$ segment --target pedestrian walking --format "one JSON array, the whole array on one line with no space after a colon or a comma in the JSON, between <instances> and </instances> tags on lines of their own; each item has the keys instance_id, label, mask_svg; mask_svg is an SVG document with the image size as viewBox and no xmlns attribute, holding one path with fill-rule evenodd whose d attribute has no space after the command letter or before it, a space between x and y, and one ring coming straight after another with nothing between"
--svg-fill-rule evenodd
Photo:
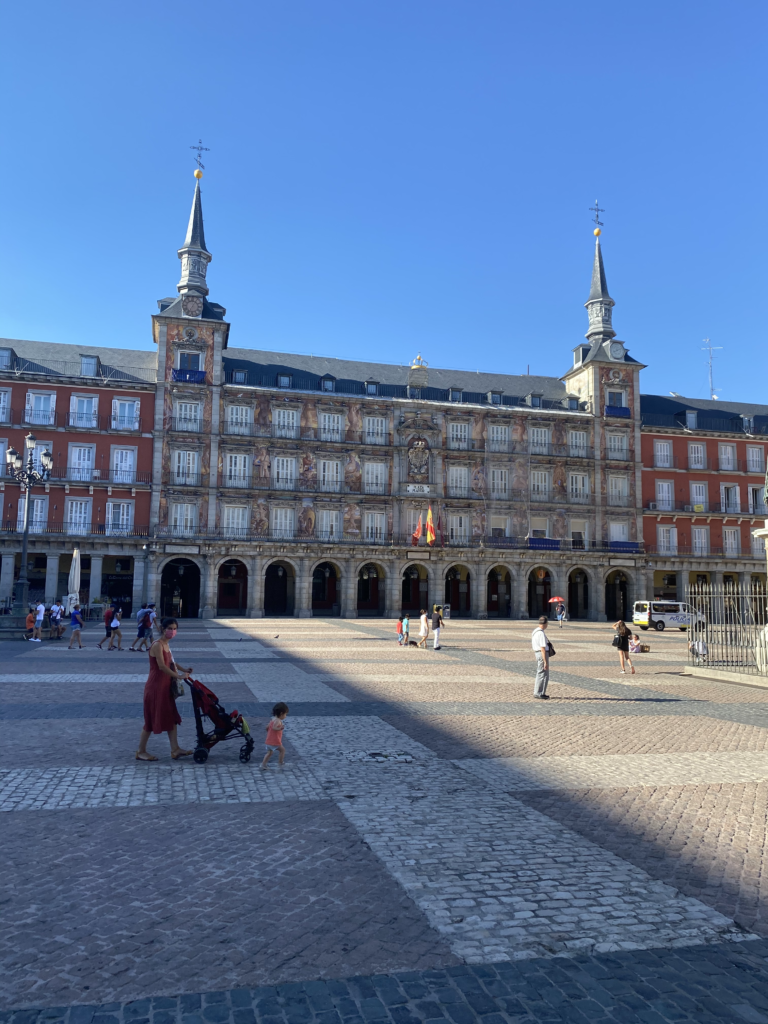
<instances>
[{"instance_id":1,"label":"pedestrian walking","mask_svg":"<svg viewBox=\"0 0 768 1024\"><path fill-rule=\"evenodd\" d=\"M559 603L556 609L556 613L558 621L558 625L561 630L566 616L566 611L564 603Z\"/></svg>"},{"instance_id":2,"label":"pedestrian walking","mask_svg":"<svg viewBox=\"0 0 768 1024\"><path fill-rule=\"evenodd\" d=\"M105 638L95 646L102 650L102 644L111 638L111 623L114 617L115 612L115 608L110 602L104 612L103 618L105 629Z\"/></svg>"},{"instance_id":3,"label":"pedestrian walking","mask_svg":"<svg viewBox=\"0 0 768 1024\"><path fill-rule=\"evenodd\" d=\"M628 664L631 670L631 674L636 674L629 653L629 645L631 632L628 628L623 620L618 620L613 627L616 632L612 641L612 645L618 649L621 668L621 674L625 674L626 670L625 665Z\"/></svg>"},{"instance_id":4,"label":"pedestrian walking","mask_svg":"<svg viewBox=\"0 0 768 1024\"><path fill-rule=\"evenodd\" d=\"M417 646L426 649L427 641L429 634L429 623L426 611L427 610L421 609L420 614L420 621L419 634L420 638Z\"/></svg>"},{"instance_id":5,"label":"pedestrian walking","mask_svg":"<svg viewBox=\"0 0 768 1024\"><path fill-rule=\"evenodd\" d=\"M403 642L403 618L401 615L398 619L396 629L398 641L398 645L402 646Z\"/></svg>"},{"instance_id":6,"label":"pedestrian walking","mask_svg":"<svg viewBox=\"0 0 768 1024\"><path fill-rule=\"evenodd\" d=\"M283 766L285 757L285 750L283 745L284 731L284 721L289 712L287 704L279 701L273 708L272 717L267 726L265 745L266 753L260 768L267 771L269 761L274 753L278 752L278 765Z\"/></svg>"},{"instance_id":7,"label":"pedestrian walking","mask_svg":"<svg viewBox=\"0 0 768 1024\"><path fill-rule=\"evenodd\" d=\"M111 631L110 640L108 651L115 649L114 644L116 638L117 640L117 650L121 651L126 650L121 646L122 638L121 626L122 610L118 608L115 612L110 624Z\"/></svg>"},{"instance_id":8,"label":"pedestrian walking","mask_svg":"<svg viewBox=\"0 0 768 1024\"><path fill-rule=\"evenodd\" d=\"M36 642L42 642L42 627L46 609L44 603L40 600L35 609L35 619L32 639Z\"/></svg>"},{"instance_id":9,"label":"pedestrian walking","mask_svg":"<svg viewBox=\"0 0 768 1024\"><path fill-rule=\"evenodd\" d=\"M140 651L143 645L147 651L151 645L151 636L147 636L147 629L149 621L149 610L145 601L137 614L137 637L128 649L130 651ZM138 643L139 646L134 646Z\"/></svg>"},{"instance_id":10,"label":"pedestrian walking","mask_svg":"<svg viewBox=\"0 0 768 1024\"><path fill-rule=\"evenodd\" d=\"M409 635L410 621L408 615L404 615L402 620L403 630L403 646L407 646L409 642Z\"/></svg>"},{"instance_id":11,"label":"pedestrian walking","mask_svg":"<svg viewBox=\"0 0 768 1024\"><path fill-rule=\"evenodd\" d=\"M148 605L149 611L149 639L151 644L156 626L157 613L155 603L151 603Z\"/></svg>"},{"instance_id":12,"label":"pedestrian walking","mask_svg":"<svg viewBox=\"0 0 768 1024\"><path fill-rule=\"evenodd\" d=\"M537 669L534 690L534 698L548 700L549 698L546 692L549 680L549 662L551 646L545 632L548 625L548 620L547 616L541 616L538 621L538 625L532 633L532 648L535 654Z\"/></svg>"},{"instance_id":13,"label":"pedestrian walking","mask_svg":"<svg viewBox=\"0 0 768 1024\"><path fill-rule=\"evenodd\" d=\"M193 667L185 668L177 665L170 650L169 641L175 637L178 631L178 621L170 616L162 620L160 638L152 644L149 653L149 672L144 691L144 724L135 758L142 761L158 761L157 757L146 751L150 735L166 732L169 738L172 759L176 760L182 757L191 755L192 751L179 747L176 729L182 720L177 708L172 685L175 680L181 680L191 675Z\"/></svg>"},{"instance_id":14,"label":"pedestrian walking","mask_svg":"<svg viewBox=\"0 0 768 1024\"><path fill-rule=\"evenodd\" d=\"M64 611L63 605L55 598L49 613L49 623L50 627L49 634L49 639L60 640L65 628L62 624L62 615Z\"/></svg>"},{"instance_id":15,"label":"pedestrian walking","mask_svg":"<svg viewBox=\"0 0 768 1024\"><path fill-rule=\"evenodd\" d=\"M73 649L73 645L76 639L78 645L78 649L82 649L84 645L81 642L81 631L83 627L83 618L81 613L79 604L75 604L71 612L71 624L72 632L68 649L69 650Z\"/></svg>"},{"instance_id":16,"label":"pedestrian walking","mask_svg":"<svg viewBox=\"0 0 768 1024\"><path fill-rule=\"evenodd\" d=\"M435 605L433 608L432 621L432 630L434 635L433 646L433 650L438 650L441 648L440 639L440 632L443 625L442 612L442 606Z\"/></svg>"}]
</instances>

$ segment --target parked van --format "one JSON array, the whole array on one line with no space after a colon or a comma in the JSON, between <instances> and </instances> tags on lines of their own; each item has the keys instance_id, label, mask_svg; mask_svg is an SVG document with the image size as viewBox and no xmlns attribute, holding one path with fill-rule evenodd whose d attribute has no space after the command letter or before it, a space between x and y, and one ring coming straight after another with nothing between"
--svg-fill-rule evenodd
<instances>
[{"instance_id":1,"label":"parked van","mask_svg":"<svg viewBox=\"0 0 768 1024\"><path fill-rule=\"evenodd\" d=\"M692 614L696 614L697 622L704 622L703 617L699 614L693 613L687 603L683 602L659 600L659 601L636 601L633 608L633 624L644 630L651 628L662 631L666 628L677 628L683 631L689 627Z\"/></svg>"}]
</instances>

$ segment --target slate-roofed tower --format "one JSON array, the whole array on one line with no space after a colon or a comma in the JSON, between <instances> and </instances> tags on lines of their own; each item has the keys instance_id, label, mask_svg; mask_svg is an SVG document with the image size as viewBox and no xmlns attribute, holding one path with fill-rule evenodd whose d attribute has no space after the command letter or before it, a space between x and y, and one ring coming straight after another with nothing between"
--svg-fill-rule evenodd
<instances>
[{"instance_id":1,"label":"slate-roofed tower","mask_svg":"<svg viewBox=\"0 0 768 1024\"><path fill-rule=\"evenodd\" d=\"M596 238L591 287L588 299L585 305L588 312L589 324L586 336L591 342L600 341L608 341L615 337L616 333L612 327L612 309L615 304L608 291L600 243L600 228L594 231Z\"/></svg>"},{"instance_id":2,"label":"slate-roofed tower","mask_svg":"<svg viewBox=\"0 0 768 1024\"><path fill-rule=\"evenodd\" d=\"M200 184L202 173L199 169L194 172L197 179L187 231L183 246L177 251L181 264L181 278L177 287L182 299L182 307L185 316L200 317L203 311L203 301L209 291L206 280L207 268L212 258L206 247L204 232Z\"/></svg>"}]
</instances>

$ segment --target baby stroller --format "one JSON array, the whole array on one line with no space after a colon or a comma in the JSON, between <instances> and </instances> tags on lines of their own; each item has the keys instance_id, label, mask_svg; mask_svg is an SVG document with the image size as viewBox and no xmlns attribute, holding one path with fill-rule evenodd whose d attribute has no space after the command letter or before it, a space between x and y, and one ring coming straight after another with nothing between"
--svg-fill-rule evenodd
<instances>
[{"instance_id":1,"label":"baby stroller","mask_svg":"<svg viewBox=\"0 0 768 1024\"><path fill-rule=\"evenodd\" d=\"M191 693L197 733L197 745L192 758L198 764L206 763L211 748L220 741L240 737L245 741L240 749L239 758L244 764L249 761L255 744L247 722L237 710L228 713L211 690L197 680L187 679ZM213 729L206 732L203 723L204 716L213 724Z\"/></svg>"}]
</instances>

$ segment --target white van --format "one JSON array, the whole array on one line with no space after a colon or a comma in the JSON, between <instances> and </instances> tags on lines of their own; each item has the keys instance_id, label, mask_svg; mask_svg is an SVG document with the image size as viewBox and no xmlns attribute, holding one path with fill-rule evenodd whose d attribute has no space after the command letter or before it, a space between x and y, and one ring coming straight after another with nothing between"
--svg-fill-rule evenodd
<instances>
[{"instance_id":1,"label":"white van","mask_svg":"<svg viewBox=\"0 0 768 1024\"><path fill-rule=\"evenodd\" d=\"M687 603L674 601L659 600L655 601L636 601L633 607L633 624L644 630L652 628L662 632L665 628L677 628L684 632L689 626L693 613ZM697 622L705 622L701 614L696 614Z\"/></svg>"}]
</instances>

